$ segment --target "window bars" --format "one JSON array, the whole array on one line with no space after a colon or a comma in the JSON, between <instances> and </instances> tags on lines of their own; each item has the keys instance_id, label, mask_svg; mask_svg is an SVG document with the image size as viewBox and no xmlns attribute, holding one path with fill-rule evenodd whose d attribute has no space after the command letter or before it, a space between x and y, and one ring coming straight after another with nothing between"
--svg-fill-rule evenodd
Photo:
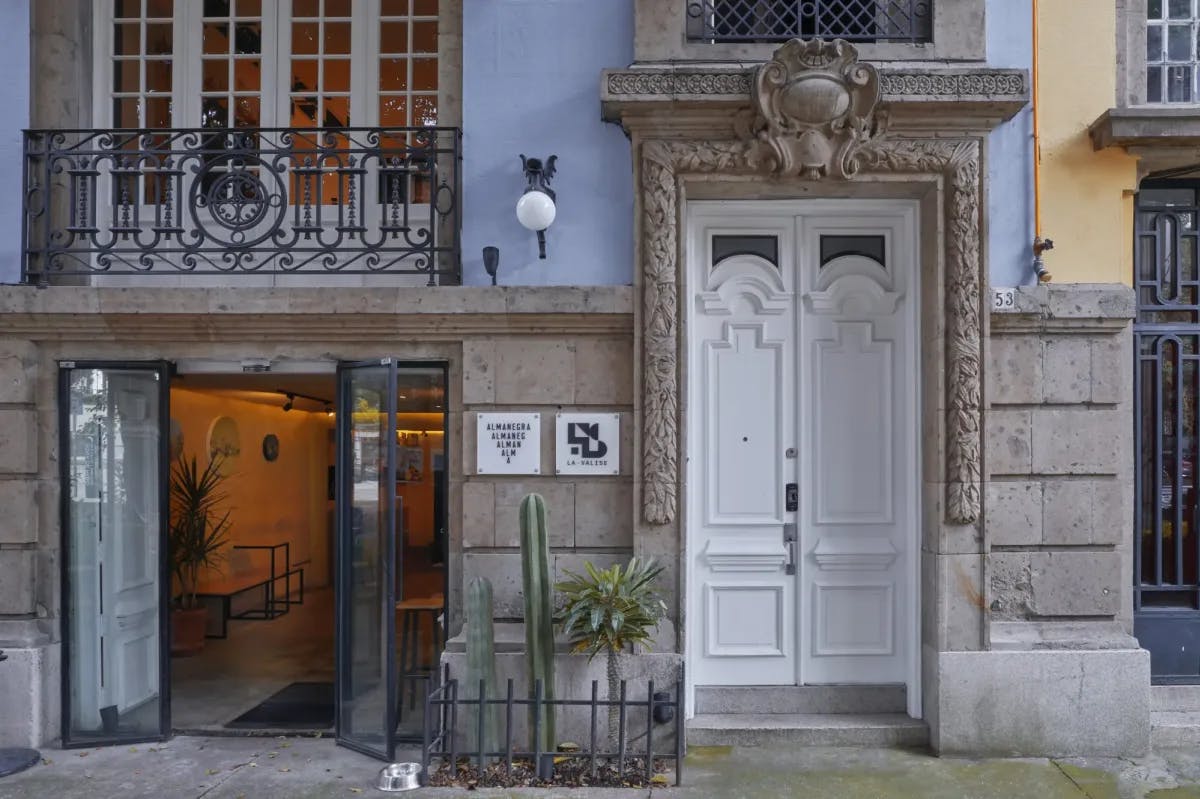
<instances>
[{"instance_id":1,"label":"window bars","mask_svg":"<svg viewBox=\"0 0 1200 799\"><path fill-rule=\"evenodd\" d=\"M688 39L694 41L713 43L764 43L781 42L796 38L844 39L851 42L918 44L932 42L933 0L686 0Z\"/></svg>"},{"instance_id":2,"label":"window bars","mask_svg":"<svg viewBox=\"0 0 1200 799\"><path fill-rule=\"evenodd\" d=\"M654 680L646 682L646 699L630 699L627 681L621 680L619 698L600 700L598 680L590 681L590 699L545 699L541 680L536 681L532 698L516 698L513 679L508 680L503 698L486 698L483 682L469 699L456 679L450 679L448 666L439 684L432 687L426 698L422 756L422 781L427 785L431 776L430 767L436 759L449 764L453 774L464 758L480 777L489 763L502 762L506 778L512 778L514 761L528 760L540 779L547 774L546 759L585 759L592 779L597 777L599 761L615 761L618 776L634 775L635 766L648 783L654 775L656 762L674 762L676 786L682 783L684 747L683 669L681 665L671 691L657 693ZM540 749L540 713L536 712L543 706L558 708L587 708L589 715L588 745L572 752L545 752ZM501 708L503 727L502 749L487 751L478 742L485 741L489 714L485 708ZM597 739L598 725L604 725L603 738L607 738L607 710L614 705L619 708L619 732L616 752L604 751ZM523 715L533 708L531 734L519 737L514 731L514 717ZM645 729L634 735L631 729L631 710L645 711ZM663 741L664 731L656 732L655 727L667 723L674 739ZM531 740L532 750L518 748L516 738ZM665 743L655 751L655 740ZM469 724L459 721L473 716ZM474 748L463 741L474 740Z\"/></svg>"},{"instance_id":3,"label":"window bars","mask_svg":"<svg viewBox=\"0 0 1200 799\"><path fill-rule=\"evenodd\" d=\"M43 286L59 275L301 274L409 274L426 276L429 285L459 282L461 131L451 128L341 128L319 129L201 128L124 130L26 131L24 143L24 278Z\"/></svg>"}]
</instances>

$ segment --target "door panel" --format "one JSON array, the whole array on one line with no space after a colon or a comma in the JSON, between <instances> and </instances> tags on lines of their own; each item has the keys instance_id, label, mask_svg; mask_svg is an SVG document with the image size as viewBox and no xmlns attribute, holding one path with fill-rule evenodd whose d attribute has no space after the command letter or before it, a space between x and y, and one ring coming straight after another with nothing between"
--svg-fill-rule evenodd
<instances>
[{"instance_id":1,"label":"door panel","mask_svg":"<svg viewBox=\"0 0 1200 799\"><path fill-rule=\"evenodd\" d=\"M168 705L163 688L169 684L166 652L169 591L166 557L167 374L165 364L70 364L62 365L60 395L65 567L63 586L65 611L63 727L66 746L162 739L168 732Z\"/></svg>"},{"instance_id":2,"label":"door panel","mask_svg":"<svg viewBox=\"0 0 1200 799\"><path fill-rule=\"evenodd\" d=\"M694 366L692 395L699 405L691 431L692 451L703 454L692 461L693 484L701 488L692 495L693 518L699 534L692 541L693 593L702 622L695 648L698 656L694 679L702 685L744 685L749 678L762 684L791 684L796 680L795 581L787 572L788 550L784 542L785 509L782 486L793 480L794 460L785 455L786 442L793 436L793 420L787 406L794 369L792 339L794 320L789 248L776 245L791 238L791 220L762 220L750 230L725 230L698 226L691 236L696 294L692 359ZM727 245L741 233L741 238L773 237L776 243L753 252Z\"/></svg>"},{"instance_id":3,"label":"door panel","mask_svg":"<svg viewBox=\"0 0 1200 799\"><path fill-rule=\"evenodd\" d=\"M913 585L910 570L916 538L916 502L918 462L915 456L916 380L915 319L911 289L913 265L911 223L902 218L863 218L811 215L798 220L799 284L804 300L800 329L801 350L809 354L808 365L801 365L798 390L800 419L800 525L801 678L804 683L901 683L911 679ZM842 245L841 251L830 249L831 241Z\"/></svg>"},{"instance_id":4,"label":"door panel","mask_svg":"<svg viewBox=\"0 0 1200 799\"><path fill-rule=\"evenodd\" d=\"M688 538L690 611L697 620L690 646L693 678L696 685L774 685L836 683L907 683L917 708L915 556L918 538L918 507L915 207L907 202L810 201L783 203L695 203L688 207L688 260L691 291Z\"/></svg>"},{"instance_id":5,"label":"door panel","mask_svg":"<svg viewBox=\"0 0 1200 799\"><path fill-rule=\"evenodd\" d=\"M394 753L396 716L395 609L396 542L394 533L399 511L396 493L396 441L397 379L394 361L339 365L338 432L338 475L337 692L337 736L339 744L390 761Z\"/></svg>"}]
</instances>

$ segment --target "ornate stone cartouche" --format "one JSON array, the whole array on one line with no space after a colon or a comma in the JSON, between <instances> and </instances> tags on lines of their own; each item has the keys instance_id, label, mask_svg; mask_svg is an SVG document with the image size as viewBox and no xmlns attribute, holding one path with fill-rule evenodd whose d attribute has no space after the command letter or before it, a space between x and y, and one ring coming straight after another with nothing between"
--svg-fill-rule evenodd
<instances>
[{"instance_id":1,"label":"ornate stone cartouche","mask_svg":"<svg viewBox=\"0 0 1200 799\"><path fill-rule=\"evenodd\" d=\"M753 83L752 98L756 113L751 131L756 143L747 157L753 169L808 179L850 178L858 171L858 150L882 133L884 118L876 109L880 99L880 80L874 66L859 62L857 49L843 40L826 41L793 39L776 50L772 59L757 69Z\"/></svg>"}]
</instances>

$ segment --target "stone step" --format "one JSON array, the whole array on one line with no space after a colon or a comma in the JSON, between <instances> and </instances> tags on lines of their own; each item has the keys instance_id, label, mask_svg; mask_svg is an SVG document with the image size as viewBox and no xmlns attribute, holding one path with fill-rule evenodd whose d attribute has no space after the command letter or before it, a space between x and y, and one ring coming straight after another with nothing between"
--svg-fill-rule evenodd
<instances>
[{"instance_id":1,"label":"stone step","mask_svg":"<svg viewBox=\"0 0 1200 799\"><path fill-rule=\"evenodd\" d=\"M1159 685L1151 687L1151 711L1188 712L1200 712L1200 685Z\"/></svg>"},{"instance_id":2,"label":"stone step","mask_svg":"<svg viewBox=\"0 0 1200 799\"><path fill-rule=\"evenodd\" d=\"M1151 748L1173 748L1184 747L1191 748L1200 747L1200 712L1192 711L1151 711Z\"/></svg>"},{"instance_id":3,"label":"stone step","mask_svg":"<svg viewBox=\"0 0 1200 799\"><path fill-rule=\"evenodd\" d=\"M699 714L687 722L686 739L690 746L755 746L778 743L811 746L847 746L876 747L923 746L929 743L929 731L926 722L913 719L902 713L879 714Z\"/></svg>"},{"instance_id":4,"label":"stone step","mask_svg":"<svg viewBox=\"0 0 1200 799\"><path fill-rule=\"evenodd\" d=\"M747 714L871 714L902 713L906 712L906 687L902 685L824 685L820 686L696 686L695 691L695 713L699 715L736 713Z\"/></svg>"}]
</instances>

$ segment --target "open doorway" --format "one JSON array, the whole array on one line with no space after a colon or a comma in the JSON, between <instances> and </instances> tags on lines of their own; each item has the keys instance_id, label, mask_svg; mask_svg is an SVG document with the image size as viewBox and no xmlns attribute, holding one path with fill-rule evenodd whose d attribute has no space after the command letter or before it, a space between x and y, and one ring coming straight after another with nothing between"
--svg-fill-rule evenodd
<instances>
[{"instance_id":1,"label":"open doorway","mask_svg":"<svg viewBox=\"0 0 1200 799\"><path fill-rule=\"evenodd\" d=\"M171 725L174 730L252 734L333 733L338 722L337 668L356 673L364 659L388 664L379 674L393 687L393 738L419 737L424 686L440 656L445 593L446 467L445 375L442 367L398 370L393 399L370 407L341 395L336 374L239 374L193 373L174 376L170 389L171 469L175 485L194 457L200 473L216 458L219 462L220 519L228 512L228 525L216 567L203 569L197 582L197 597L208 613L202 651L171 658ZM376 620L365 624L356 600L365 583L358 569L367 568L393 582L390 592L376 592L395 613L391 620L376 602ZM393 538L371 555L362 545L365 526L386 532L381 524L364 524L364 519L386 522ZM366 476L382 487L381 472L389 475L388 488L363 499L360 484ZM339 614L352 651L339 667L337 656ZM354 575L338 574L339 535L343 552ZM339 474L339 446L346 446L347 475ZM376 557L391 549L391 568L382 568ZM381 646L393 650L385 660L374 658ZM345 495L339 515L339 491Z\"/></svg>"}]
</instances>

